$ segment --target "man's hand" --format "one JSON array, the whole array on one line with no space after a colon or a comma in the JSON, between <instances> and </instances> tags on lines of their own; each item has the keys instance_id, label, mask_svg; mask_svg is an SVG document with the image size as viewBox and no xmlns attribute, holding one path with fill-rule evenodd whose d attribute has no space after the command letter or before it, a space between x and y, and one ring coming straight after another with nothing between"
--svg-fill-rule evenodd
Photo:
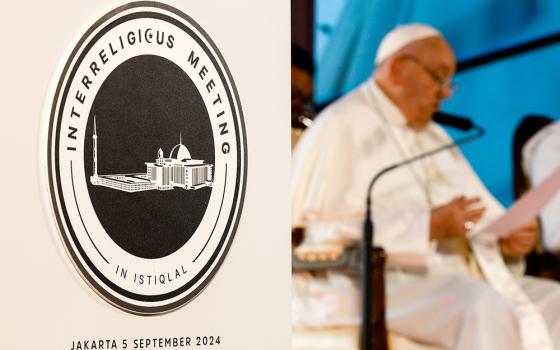
<instances>
[{"instance_id":1,"label":"man's hand","mask_svg":"<svg viewBox=\"0 0 560 350\"><path fill-rule=\"evenodd\" d=\"M430 239L434 240L457 237L465 236L469 228L468 226L477 223L484 213L485 208L480 206L480 198L466 198L462 196L456 198L447 204L432 209L430 221Z\"/></svg>"},{"instance_id":2,"label":"man's hand","mask_svg":"<svg viewBox=\"0 0 560 350\"><path fill-rule=\"evenodd\" d=\"M503 255L511 257L519 257L527 255L534 247L539 231L539 223L536 218L521 228L512 232L506 236L500 239L500 248Z\"/></svg>"}]
</instances>

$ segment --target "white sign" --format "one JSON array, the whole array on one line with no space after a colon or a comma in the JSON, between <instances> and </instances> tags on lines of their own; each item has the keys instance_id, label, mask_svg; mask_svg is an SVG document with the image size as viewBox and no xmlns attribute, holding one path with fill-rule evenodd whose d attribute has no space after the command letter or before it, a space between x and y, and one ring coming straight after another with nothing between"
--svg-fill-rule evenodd
<instances>
[{"instance_id":1,"label":"white sign","mask_svg":"<svg viewBox=\"0 0 560 350\"><path fill-rule=\"evenodd\" d=\"M290 151L289 4L246 0L144 2L79 2L64 0L50 4L11 3L4 6L0 30L11 35L1 37L3 71L2 85L4 122L0 139L4 150L16 150L2 169L2 277L2 349L262 349L283 350L290 347L290 228L289 211Z\"/></svg>"}]
</instances>

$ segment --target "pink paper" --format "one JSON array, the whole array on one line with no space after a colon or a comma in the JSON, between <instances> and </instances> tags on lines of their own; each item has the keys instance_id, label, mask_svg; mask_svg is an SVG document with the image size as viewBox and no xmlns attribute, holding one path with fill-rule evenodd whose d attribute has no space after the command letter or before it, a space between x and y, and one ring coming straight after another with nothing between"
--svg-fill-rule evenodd
<instances>
[{"instance_id":1,"label":"pink paper","mask_svg":"<svg viewBox=\"0 0 560 350\"><path fill-rule=\"evenodd\" d=\"M484 228L472 233L471 238L482 232L492 233L499 236L504 236L511 232L524 226L531 220L537 217L540 211L548 202L560 189L560 167L539 185L526 193L510 207L506 213Z\"/></svg>"}]
</instances>

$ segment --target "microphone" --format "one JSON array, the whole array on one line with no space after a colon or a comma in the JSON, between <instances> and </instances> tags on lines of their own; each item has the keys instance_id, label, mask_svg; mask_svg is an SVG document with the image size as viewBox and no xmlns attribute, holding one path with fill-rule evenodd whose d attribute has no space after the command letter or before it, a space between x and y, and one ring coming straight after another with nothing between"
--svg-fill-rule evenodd
<instances>
[{"instance_id":1,"label":"microphone","mask_svg":"<svg viewBox=\"0 0 560 350\"><path fill-rule=\"evenodd\" d=\"M474 127L474 123L468 118L447 113L439 111L433 115L433 121L439 124L451 127L465 131L469 131Z\"/></svg>"},{"instance_id":2,"label":"microphone","mask_svg":"<svg viewBox=\"0 0 560 350\"><path fill-rule=\"evenodd\" d=\"M371 269L372 253L372 247L374 235L374 226L371 218L372 198L371 194L375 183L384 175L400 167L417 161L463 144L470 142L483 136L485 132L483 128L475 124L469 119L441 112L437 112L434 116L434 121L449 126L465 131L474 130L474 133L447 144L443 145L432 150L389 166L383 169L374 176L369 185L367 195L365 220L364 221L364 231L362 247L362 294L363 306L361 340L361 350L371 350L372 308L372 303L371 299L372 291Z\"/></svg>"}]
</instances>

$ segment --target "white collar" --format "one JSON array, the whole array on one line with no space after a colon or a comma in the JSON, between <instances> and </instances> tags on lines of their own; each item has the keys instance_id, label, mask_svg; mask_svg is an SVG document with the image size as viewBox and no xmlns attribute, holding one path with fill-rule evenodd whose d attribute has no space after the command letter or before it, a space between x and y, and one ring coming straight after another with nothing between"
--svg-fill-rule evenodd
<instances>
[{"instance_id":1,"label":"white collar","mask_svg":"<svg viewBox=\"0 0 560 350\"><path fill-rule=\"evenodd\" d=\"M405 116L402 112L394 102L390 100L388 96L385 94L374 80L373 78L369 78L367 82L368 88L373 97L374 101L378 107L380 112L389 124L399 127L404 128L409 128L407 124L408 122Z\"/></svg>"},{"instance_id":2,"label":"white collar","mask_svg":"<svg viewBox=\"0 0 560 350\"><path fill-rule=\"evenodd\" d=\"M366 82L367 91L374 107L388 125L401 130L408 140L407 144L414 141L411 141L410 137L417 141L417 138L421 138L424 140L431 140L428 142L435 142L435 146L442 143L449 142L447 134L432 121L427 126L421 130L415 130L410 127L404 114L392 100L384 93L376 82L371 78ZM458 152L454 149L450 150L454 155Z\"/></svg>"}]
</instances>

